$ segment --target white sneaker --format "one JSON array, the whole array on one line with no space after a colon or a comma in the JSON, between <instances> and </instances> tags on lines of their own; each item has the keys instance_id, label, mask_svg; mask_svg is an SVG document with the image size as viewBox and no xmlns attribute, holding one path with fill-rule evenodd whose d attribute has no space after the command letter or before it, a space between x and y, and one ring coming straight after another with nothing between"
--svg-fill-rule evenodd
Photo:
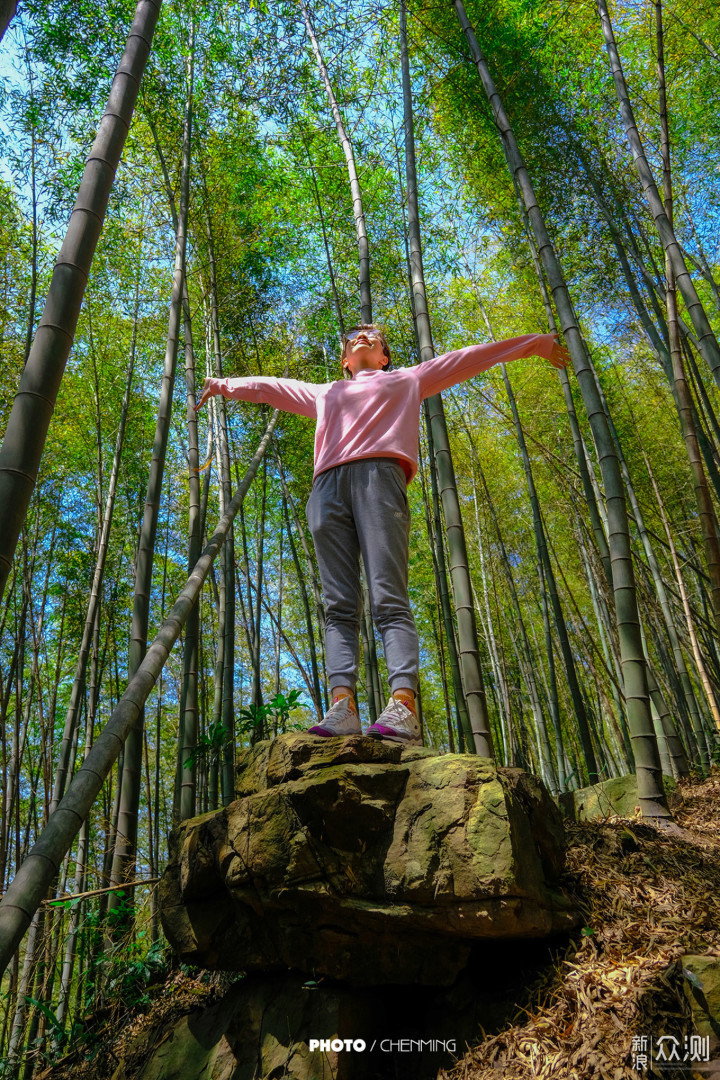
<instances>
[{"instance_id":1,"label":"white sneaker","mask_svg":"<svg viewBox=\"0 0 720 1080\"><path fill-rule=\"evenodd\" d=\"M422 745L420 724L416 714L401 701L395 698L391 698L388 704L378 718L376 722L367 729L366 735L378 739L385 739L408 745Z\"/></svg>"},{"instance_id":2,"label":"white sneaker","mask_svg":"<svg viewBox=\"0 0 720 1080\"><path fill-rule=\"evenodd\" d=\"M332 705L325 715L321 723L308 729L308 734L312 734L325 737L339 737L362 734L359 716L357 712L350 703L352 699L348 697L342 697Z\"/></svg>"}]
</instances>

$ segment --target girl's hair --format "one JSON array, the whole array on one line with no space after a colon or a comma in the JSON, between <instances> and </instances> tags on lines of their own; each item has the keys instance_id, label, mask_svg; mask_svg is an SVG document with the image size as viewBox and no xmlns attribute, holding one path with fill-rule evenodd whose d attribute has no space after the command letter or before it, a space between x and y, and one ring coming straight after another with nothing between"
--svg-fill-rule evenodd
<instances>
[{"instance_id":1,"label":"girl's hair","mask_svg":"<svg viewBox=\"0 0 720 1080\"><path fill-rule=\"evenodd\" d=\"M376 324L358 324L347 329L342 336L342 344L341 361L345 357L347 345L347 335L357 331L364 330L371 331L379 337L384 354L388 358L388 362L383 370L387 372L391 370L392 364L391 352L384 333ZM347 368L343 367L343 377L352 379L352 373Z\"/></svg>"}]
</instances>

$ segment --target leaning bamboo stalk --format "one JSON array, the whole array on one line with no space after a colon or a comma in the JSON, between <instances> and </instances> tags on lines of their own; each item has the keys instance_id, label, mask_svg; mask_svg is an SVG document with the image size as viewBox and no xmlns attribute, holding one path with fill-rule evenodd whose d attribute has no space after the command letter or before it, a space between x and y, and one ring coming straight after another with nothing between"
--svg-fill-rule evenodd
<instances>
[{"instance_id":1,"label":"leaning bamboo stalk","mask_svg":"<svg viewBox=\"0 0 720 1080\"><path fill-rule=\"evenodd\" d=\"M3 593L19 536L35 485L50 422L74 336L96 245L100 235L115 174L126 138L158 17L162 0L139 0L124 52L112 85L108 105L86 164L77 199L56 263L45 306L13 405L0 455L0 597Z\"/></svg>"},{"instance_id":2,"label":"leaning bamboo stalk","mask_svg":"<svg viewBox=\"0 0 720 1080\"><path fill-rule=\"evenodd\" d=\"M267 462L264 460L259 515L259 522L255 532L255 579L253 588L254 598L254 610L252 600L249 606L254 627L255 652L253 658L251 702L259 707L263 704L261 680L261 604L265 573L264 561L265 557L267 497ZM262 739L267 737L264 723L258 728L254 729L253 739Z\"/></svg>"},{"instance_id":3,"label":"leaning bamboo stalk","mask_svg":"<svg viewBox=\"0 0 720 1080\"><path fill-rule=\"evenodd\" d=\"M23 762L27 748L31 716L34 710L34 694L40 689L39 674L39 641L42 630L55 538L54 532L47 561L47 568L38 624L36 628L29 577L26 586L28 593L28 613L31 630L32 647L32 658L27 695L21 713L19 709L23 674L24 649L22 655L23 659L17 672L18 684L17 696L18 708L13 734L13 746L6 795L6 808L8 838L14 821L15 827L16 867L21 857L20 839L21 781ZM28 828L33 816L28 813ZM32 782L29 789L34 790L35 786Z\"/></svg>"},{"instance_id":4,"label":"leaning bamboo stalk","mask_svg":"<svg viewBox=\"0 0 720 1080\"><path fill-rule=\"evenodd\" d=\"M176 784L180 821L193 816L196 796L196 767L193 754L197 744L198 714L198 658L200 626L200 605L193 609L187 623L183 653L183 687L181 697ZM192 320L187 283L187 274L183 274L183 298L185 371L188 443L188 573L200 556L202 540L202 515L200 493L200 465L197 429L195 383L195 361ZM178 208L159 134L152 115L148 111L146 118L151 131L163 177L175 236L178 232ZM187 64L188 84L191 88L194 78L194 26L193 22L193 37ZM157 710L158 724L160 714Z\"/></svg>"},{"instance_id":5,"label":"leaning bamboo stalk","mask_svg":"<svg viewBox=\"0 0 720 1080\"><path fill-rule=\"evenodd\" d=\"M315 567L309 545L297 511L297 507L289 489L282 465L281 457L277 453L275 458L282 487L289 511L292 516L292 521L298 534L309 575L312 588L318 626L323 632L325 627L325 612L320 583Z\"/></svg>"},{"instance_id":6,"label":"leaning bamboo stalk","mask_svg":"<svg viewBox=\"0 0 720 1080\"><path fill-rule=\"evenodd\" d=\"M712 291L716 306L720 312L720 289L713 275L706 255L696 229L690 208L686 199L684 210L684 219L687 221L698 251L697 257L683 248L684 255L708 283Z\"/></svg>"},{"instance_id":7,"label":"leaning bamboo stalk","mask_svg":"<svg viewBox=\"0 0 720 1080\"><path fill-rule=\"evenodd\" d=\"M69 787L61 802L0 901L0 971L4 971L39 905L44 897L83 821L89 812L142 709L198 597L215 558L222 547L234 519L264 455L277 421L279 412L275 411L237 492L153 642L107 723Z\"/></svg>"},{"instance_id":8,"label":"leaning bamboo stalk","mask_svg":"<svg viewBox=\"0 0 720 1080\"><path fill-rule=\"evenodd\" d=\"M502 763L506 765L511 763L511 735L512 729L510 699L509 691L504 679L499 657L499 651L490 610L486 568L487 556L479 515L478 496L475 473L479 472L484 483L484 478L468 427L465 428L470 447L473 476L473 505L475 521L477 550L479 555L482 586L482 605L474 590L475 605L488 647L498 703L498 725L503 745ZM501 560L505 557L501 546ZM535 701L531 692L531 698L535 708Z\"/></svg>"},{"instance_id":9,"label":"leaning bamboo stalk","mask_svg":"<svg viewBox=\"0 0 720 1080\"><path fill-rule=\"evenodd\" d=\"M21 678L24 662L25 636L30 590L23 582L20 612L16 617L16 625L14 647L7 677L7 682L0 706L0 751L2 755L2 772L0 776L2 787L0 794L0 889L4 888L7 862L9 857L13 786L12 781L12 753L9 743L14 746L14 739L9 740L9 707L13 686L17 686ZM17 721L13 727L13 732L17 733L18 728Z\"/></svg>"},{"instance_id":10,"label":"leaning bamboo stalk","mask_svg":"<svg viewBox=\"0 0 720 1080\"><path fill-rule=\"evenodd\" d=\"M315 706L317 715L320 720L327 709L327 703L323 699L311 607L304 573L292 532L290 512L288 505L289 494L281 467L279 473L284 492L283 505L283 513L289 546L295 569L298 586L305 616L311 665L312 681L310 690Z\"/></svg>"},{"instance_id":11,"label":"leaning bamboo stalk","mask_svg":"<svg viewBox=\"0 0 720 1080\"><path fill-rule=\"evenodd\" d=\"M333 265L322 202L318 186L315 167L311 156L310 149L301 131L301 137L308 160L313 188L322 234L328 272L340 333L344 335L345 329L344 318ZM362 219L364 225L364 215Z\"/></svg>"},{"instance_id":12,"label":"leaning bamboo stalk","mask_svg":"<svg viewBox=\"0 0 720 1080\"><path fill-rule=\"evenodd\" d=\"M458 746L462 749L467 749L474 744L472 727L465 697L456 635L450 599L448 571L443 531L441 499L433 433L428 401L424 401L423 409L430 481L430 500L424 489L424 500L427 510L427 532L433 556L433 566L440 611L445 632L458 724Z\"/></svg>"},{"instance_id":13,"label":"leaning bamboo stalk","mask_svg":"<svg viewBox=\"0 0 720 1080\"><path fill-rule=\"evenodd\" d=\"M551 703L551 713L555 732L557 752L557 769L552 765L545 716L535 674L536 666L542 670L542 662L535 663L520 604L517 588L497 515L469 426L465 424L465 431L470 446L473 471L479 473L500 551L500 561L508 586L515 618L520 634L522 650L518 651L518 658L536 721L538 740L547 763L547 774L556 778L559 790L565 790L565 777L562 765L562 739L557 708ZM521 443L524 466L527 452L521 427L516 427ZM542 573L545 563L540 558L539 565L541 590L544 595L544 583ZM548 657L554 681L554 667L551 646L548 646ZM510 385L504 364L502 366L506 387ZM474 490L475 511L477 519L477 494ZM494 335L485 315L489 332L494 340ZM543 539L545 558L548 563L547 548ZM523 665L520 657L524 654L526 660ZM488 617L488 625L492 634L491 622ZM538 520L537 524L542 531L542 523ZM478 296L483 314L485 310ZM478 537L480 540L480 531L478 522ZM513 396L513 411L516 416ZM526 464L529 471L529 457ZM532 482L528 474L528 483ZM536 503L537 496L533 494Z\"/></svg>"},{"instance_id":14,"label":"leaning bamboo stalk","mask_svg":"<svg viewBox=\"0 0 720 1080\"><path fill-rule=\"evenodd\" d=\"M716 448L720 443L720 424L714 407L709 397L707 389L698 369L689 341L685 338L682 342L684 355L689 365L694 396L698 406L697 412L698 418L703 420L708 432L712 437L713 453L717 456Z\"/></svg>"},{"instance_id":15,"label":"leaning bamboo stalk","mask_svg":"<svg viewBox=\"0 0 720 1080\"><path fill-rule=\"evenodd\" d=\"M235 551L234 532L231 528L224 550L221 589L225 600L222 606L222 620L219 624L218 633L222 638L222 666L219 670L220 680L218 692L223 725L227 733L223 754L223 797L226 802L232 798L233 770L235 738L234 701L235 637L235 600L234 577ZM217 261L210 214L207 208L206 231L208 250L208 295L210 324L208 330L208 343L212 342L212 353L215 378L223 378L219 306L217 284ZM228 428L225 401L222 396L214 400L217 468L224 505L230 505L232 494Z\"/></svg>"},{"instance_id":16,"label":"leaning bamboo stalk","mask_svg":"<svg viewBox=\"0 0 720 1080\"><path fill-rule=\"evenodd\" d=\"M612 576L611 561L606 532L602 520L600 505L593 486L591 474L592 470L584 440L578 421L568 373L562 367L558 372L570 425L576 459L595 541L608 586L612 590ZM537 281L541 292L549 331L557 332L557 324L529 216L519 186L515 183L516 196L525 227L526 236L531 253Z\"/></svg>"},{"instance_id":17,"label":"leaning bamboo stalk","mask_svg":"<svg viewBox=\"0 0 720 1080\"><path fill-rule=\"evenodd\" d=\"M198 666L200 627L200 606L196 605L190 616L186 629L183 656L184 706L182 712L179 739L180 820L194 816L196 796L196 768L194 758L187 768L185 764L192 755L197 745L198 721ZM188 445L188 571L195 564L202 548L200 493L200 468L196 413L195 366L191 315L187 293L187 279L184 275L184 328Z\"/></svg>"},{"instance_id":18,"label":"leaning bamboo stalk","mask_svg":"<svg viewBox=\"0 0 720 1080\"><path fill-rule=\"evenodd\" d=\"M75 958L75 949L82 905L75 903L71 909L69 926L66 941L61 973L59 997L56 1013L56 1017L60 1030L64 1026L69 1004L70 990ZM89 815L84 821L81 827L76 856L75 877L73 894L76 898L83 893L87 870L86 862L89 844ZM93 710L88 707L86 719L85 758L90 751L93 731L92 725L93 717ZM95 627L99 627L99 616L95 621Z\"/></svg>"},{"instance_id":19,"label":"leaning bamboo stalk","mask_svg":"<svg viewBox=\"0 0 720 1080\"><path fill-rule=\"evenodd\" d=\"M17 1065L22 1037L25 1027L27 1005L31 987L31 982L35 973L35 966L38 949L38 941L42 935L44 924L44 908L35 912L33 916L20 978L12 1024L6 1061L11 1070Z\"/></svg>"}]
</instances>

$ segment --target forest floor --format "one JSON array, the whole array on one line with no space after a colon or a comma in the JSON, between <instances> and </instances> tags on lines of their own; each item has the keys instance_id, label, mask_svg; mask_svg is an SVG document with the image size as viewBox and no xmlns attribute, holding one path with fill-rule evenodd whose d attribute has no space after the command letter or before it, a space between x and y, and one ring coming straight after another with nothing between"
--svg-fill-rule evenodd
<instances>
[{"instance_id":1,"label":"forest floor","mask_svg":"<svg viewBox=\"0 0 720 1080\"><path fill-rule=\"evenodd\" d=\"M601 1078L605 1080L637 1080L642 1076L691 1077L690 1071L639 1069L634 1056L641 1046L633 1041L674 1035L682 1052L692 1028L684 987L682 956L690 954L720 955L720 769L704 780L680 783L681 803L674 810L679 835L666 833L640 820L612 818L583 825L567 823L568 853L563 885L577 899L584 925L562 951L554 953L535 984L527 987L509 1024L467 1052L450 1072L440 1071L437 1080L505 1080ZM123 1076L129 1080L143 1069L153 1032L167 1031L175 1019L212 1003L232 983L234 976L176 971L149 988L142 1005L111 1005L88 1024L96 1050L90 1061L84 1052L66 1054L63 1060L36 1072L36 1080L105 1080L124 1064Z\"/></svg>"},{"instance_id":2,"label":"forest floor","mask_svg":"<svg viewBox=\"0 0 720 1080\"><path fill-rule=\"evenodd\" d=\"M450 1072L441 1072L437 1080L515 1080L596 1077L606 1080L632 1080L661 1073L638 1067L639 1040L675 1036L682 1059L686 1039L692 1032L681 957L694 953L720 957L720 771L716 767L705 781L684 781L678 786L682 802L673 812L683 835L670 835L638 820L612 818L587 824L568 824L567 868L564 885L576 898L585 922L579 940L575 939L537 981L512 1024L470 1050ZM662 1069L663 1077L692 1075L688 1071Z\"/></svg>"}]
</instances>

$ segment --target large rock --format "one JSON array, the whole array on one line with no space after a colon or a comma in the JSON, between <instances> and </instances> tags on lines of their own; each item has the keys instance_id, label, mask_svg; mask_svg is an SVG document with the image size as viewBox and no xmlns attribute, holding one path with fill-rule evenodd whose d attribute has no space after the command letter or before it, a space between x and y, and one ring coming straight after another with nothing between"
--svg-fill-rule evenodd
<instances>
[{"instance_id":1,"label":"large rock","mask_svg":"<svg viewBox=\"0 0 720 1080\"><path fill-rule=\"evenodd\" d=\"M606 819L611 816L630 818L634 816L639 803L636 774L631 774L614 778L560 795L558 801L563 813L574 820L581 822ZM663 775L663 782L665 793L671 806L680 801L676 781L671 777Z\"/></svg>"},{"instance_id":2,"label":"large rock","mask_svg":"<svg viewBox=\"0 0 720 1080\"><path fill-rule=\"evenodd\" d=\"M181 1017L161 1032L151 1031L146 1035L147 1047L138 1047L145 1062L138 1072L133 1068L126 1075L136 1076L138 1080L242 1080L279 1077L295 1080L366 1080L367 1073L356 1068L366 1060L358 1048L331 1049L341 1030L352 1044L369 1025L366 1019L370 1002L347 990L333 988L316 993L303 985L303 977L295 976L240 980L214 1005ZM310 1038L322 1045L310 1048Z\"/></svg>"},{"instance_id":3,"label":"large rock","mask_svg":"<svg viewBox=\"0 0 720 1080\"><path fill-rule=\"evenodd\" d=\"M684 955L681 962L684 977L684 990L691 1012L694 1030L702 1039L707 1041L703 1046L703 1051L707 1050L707 1059L713 1062L716 1075L720 1076L720 957L708 955ZM706 1060L704 1052L701 1060ZM702 1073L703 1069L698 1069L698 1074ZM705 1070L706 1074L710 1075L709 1070Z\"/></svg>"},{"instance_id":4,"label":"large rock","mask_svg":"<svg viewBox=\"0 0 720 1080\"><path fill-rule=\"evenodd\" d=\"M186 822L172 835L170 862L161 882L161 912L166 935L184 961L217 970L271 971L293 968L315 976L331 976L359 985L399 983L450 984L465 964L474 942L497 937L538 937L575 925L574 912L554 884L563 867L563 829L560 814L540 782L518 769L497 769L491 761L468 755L450 755L357 737L321 741L307 735L285 735L243 753L237 770L239 800L224 809Z\"/></svg>"},{"instance_id":5,"label":"large rock","mask_svg":"<svg viewBox=\"0 0 720 1080\"><path fill-rule=\"evenodd\" d=\"M468 1045L475 1045L486 1033L502 1029L517 1013L517 1003L548 962L547 945L523 941L514 946L507 942L488 943L482 958L451 987L404 986L350 987L337 982L308 980L297 973L244 976L213 1001L176 1018L161 1017L155 1022L138 1023L134 1034L123 1040L122 1060L112 1080L361 1080L436 1080L439 1069L450 1069Z\"/></svg>"},{"instance_id":6,"label":"large rock","mask_svg":"<svg viewBox=\"0 0 720 1080\"><path fill-rule=\"evenodd\" d=\"M466 1047L480 1041L486 1032L501 1030L514 1015L528 985L533 985L548 959L547 945L525 941L514 946L504 941L487 945L482 958L451 987L404 986L350 987L337 982L308 980L297 973L243 976L210 1004L200 1005L180 1017L160 1015L153 1024L151 1014L123 1039L119 1065L111 1080L360 1080L436 1080L439 1069L450 1069Z\"/></svg>"}]
</instances>

